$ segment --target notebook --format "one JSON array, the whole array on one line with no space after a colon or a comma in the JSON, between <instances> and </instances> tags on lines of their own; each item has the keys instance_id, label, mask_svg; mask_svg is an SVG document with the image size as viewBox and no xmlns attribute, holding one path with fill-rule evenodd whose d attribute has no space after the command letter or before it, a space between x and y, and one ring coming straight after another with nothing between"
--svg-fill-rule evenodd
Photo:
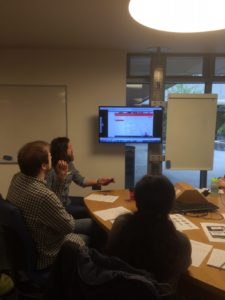
<instances>
[{"instance_id":1,"label":"notebook","mask_svg":"<svg viewBox=\"0 0 225 300\"><path fill-rule=\"evenodd\" d=\"M179 191L177 194L176 200L173 207L172 212L175 213L197 212L207 212L214 211L218 209L218 206L215 205L207 200L206 197L199 192L195 189L188 189L183 191Z\"/></svg>"}]
</instances>

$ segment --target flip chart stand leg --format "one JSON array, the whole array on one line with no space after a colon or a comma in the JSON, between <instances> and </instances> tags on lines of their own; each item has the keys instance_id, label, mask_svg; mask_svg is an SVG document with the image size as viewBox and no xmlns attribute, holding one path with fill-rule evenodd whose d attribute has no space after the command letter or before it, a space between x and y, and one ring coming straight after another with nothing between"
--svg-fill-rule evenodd
<instances>
[{"instance_id":1,"label":"flip chart stand leg","mask_svg":"<svg viewBox=\"0 0 225 300\"><path fill-rule=\"evenodd\" d=\"M204 188L207 187L207 171L205 170L200 170L200 181L199 186L200 188Z\"/></svg>"}]
</instances>

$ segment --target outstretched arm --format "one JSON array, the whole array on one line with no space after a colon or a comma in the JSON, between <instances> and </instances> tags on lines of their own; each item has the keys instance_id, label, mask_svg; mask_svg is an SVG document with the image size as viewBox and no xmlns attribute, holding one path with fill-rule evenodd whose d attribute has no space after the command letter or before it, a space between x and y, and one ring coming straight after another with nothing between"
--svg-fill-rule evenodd
<instances>
[{"instance_id":1,"label":"outstretched arm","mask_svg":"<svg viewBox=\"0 0 225 300\"><path fill-rule=\"evenodd\" d=\"M94 179L82 176L78 170L77 170L73 164L71 165L70 163L70 168L69 168L73 175L73 179L72 177L73 182L79 185L79 186L86 187L98 185L103 185L104 186L114 182L114 178L110 177L101 177L97 179Z\"/></svg>"},{"instance_id":2,"label":"outstretched arm","mask_svg":"<svg viewBox=\"0 0 225 300\"><path fill-rule=\"evenodd\" d=\"M85 178L84 183L83 181L83 185L84 187L96 185L101 185L105 186L111 183L115 183L114 178L110 177L102 177L95 180L96 179L91 179Z\"/></svg>"}]
</instances>

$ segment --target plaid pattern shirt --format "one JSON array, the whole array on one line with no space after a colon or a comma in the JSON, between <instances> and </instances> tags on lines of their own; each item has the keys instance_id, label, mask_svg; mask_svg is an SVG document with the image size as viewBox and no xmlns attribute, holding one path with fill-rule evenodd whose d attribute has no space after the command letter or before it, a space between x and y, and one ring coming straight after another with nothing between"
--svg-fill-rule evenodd
<instances>
[{"instance_id":1,"label":"plaid pattern shirt","mask_svg":"<svg viewBox=\"0 0 225 300\"><path fill-rule=\"evenodd\" d=\"M63 182L59 181L57 177L57 175L53 167L46 176L47 187L51 190L56 193L56 194L64 205L66 206L66 205L70 204L69 193L69 187L72 181L78 185L82 187L85 180L85 179L74 166L74 165L71 161L68 165L68 172L66 177Z\"/></svg>"},{"instance_id":2,"label":"plaid pattern shirt","mask_svg":"<svg viewBox=\"0 0 225 300\"><path fill-rule=\"evenodd\" d=\"M37 266L38 269L44 269L52 264L60 248L65 240L69 240L77 243L84 246L83 240L78 235L73 233L75 226L75 221L71 215L67 213L62 204L54 192L50 191L46 186L44 181L37 178L28 176L21 173L17 173L12 180L8 191L7 200L12 203L20 209L33 239L36 245L38 257Z\"/></svg>"}]
</instances>

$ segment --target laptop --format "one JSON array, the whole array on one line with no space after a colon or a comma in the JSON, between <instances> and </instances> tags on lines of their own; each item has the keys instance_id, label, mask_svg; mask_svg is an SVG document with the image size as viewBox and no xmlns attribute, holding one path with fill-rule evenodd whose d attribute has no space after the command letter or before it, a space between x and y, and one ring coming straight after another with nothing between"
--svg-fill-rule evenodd
<instances>
[{"instance_id":1,"label":"laptop","mask_svg":"<svg viewBox=\"0 0 225 300\"><path fill-rule=\"evenodd\" d=\"M207 200L205 196L195 189L188 189L183 191L179 191L177 194L176 200L173 207L172 212L172 213L176 213L199 212L209 212L217 210L219 207L212 203Z\"/></svg>"}]
</instances>

